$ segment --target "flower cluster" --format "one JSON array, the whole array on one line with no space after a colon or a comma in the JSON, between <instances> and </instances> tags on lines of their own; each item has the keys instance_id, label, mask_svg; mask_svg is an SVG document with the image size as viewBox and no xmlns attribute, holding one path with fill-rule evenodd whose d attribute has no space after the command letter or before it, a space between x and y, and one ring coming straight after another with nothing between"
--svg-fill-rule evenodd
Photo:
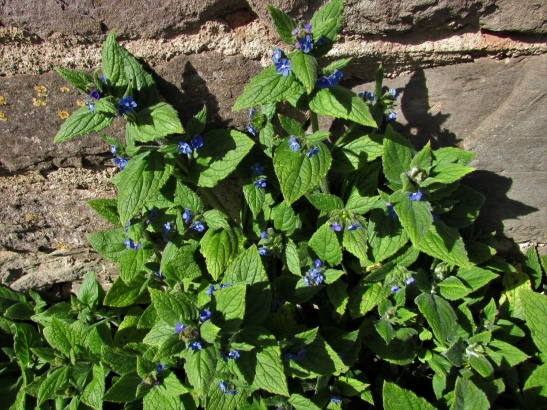
<instances>
[{"instance_id":1,"label":"flower cluster","mask_svg":"<svg viewBox=\"0 0 547 410\"><path fill-rule=\"evenodd\" d=\"M141 248L141 244L140 240L137 244L133 243L135 242L129 238L126 238L124 241L124 245L126 246L126 250L127 249L137 250Z\"/></svg>"},{"instance_id":2,"label":"flower cluster","mask_svg":"<svg viewBox=\"0 0 547 410\"><path fill-rule=\"evenodd\" d=\"M130 95L126 97L124 97L119 101L118 106L118 112L120 116L124 115L124 113L129 112L133 112L134 107L137 107L137 104Z\"/></svg>"},{"instance_id":3,"label":"flower cluster","mask_svg":"<svg viewBox=\"0 0 547 410\"><path fill-rule=\"evenodd\" d=\"M206 291L206 295L210 297L217 288L214 285L210 285ZM218 288L219 289L223 289L230 286L230 284L220 284Z\"/></svg>"},{"instance_id":4,"label":"flower cluster","mask_svg":"<svg viewBox=\"0 0 547 410\"><path fill-rule=\"evenodd\" d=\"M423 194L422 192L418 190L416 193L409 193L409 197L411 201L420 201L422 198Z\"/></svg>"},{"instance_id":5,"label":"flower cluster","mask_svg":"<svg viewBox=\"0 0 547 410\"><path fill-rule=\"evenodd\" d=\"M192 349L193 351L202 350L202 346L200 342L196 341L192 341L188 344L188 348Z\"/></svg>"},{"instance_id":6,"label":"flower cluster","mask_svg":"<svg viewBox=\"0 0 547 410\"><path fill-rule=\"evenodd\" d=\"M343 229L342 225L339 222L335 221L329 224L330 229L333 231L337 232L341 232ZM354 231L362 227L361 226L361 225L355 222L351 222L351 223L347 225L347 230L350 231Z\"/></svg>"},{"instance_id":7,"label":"flower cluster","mask_svg":"<svg viewBox=\"0 0 547 410\"><path fill-rule=\"evenodd\" d=\"M276 48L275 48L273 53L271 57L276 69L276 72L287 78L291 70L291 66L290 61L286 58L282 58L282 53L280 49Z\"/></svg>"},{"instance_id":8,"label":"flower cluster","mask_svg":"<svg viewBox=\"0 0 547 410\"><path fill-rule=\"evenodd\" d=\"M192 229L196 231L202 233L205 229L205 227L202 222L198 220L194 222L190 225L190 229ZM184 223L187 224L191 222L192 220L192 215L190 210L189 209L185 209L182 214L182 218Z\"/></svg>"},{"instance_id":9,"label":"flower cluster","mask_svg":"<svg viewBox=\"0 0 547 410\"><path fill-rule=\"evenodd\" d=\"M327 88L338 85L339 81L343 78L343 73L338 70L336 70L329 76L323 76L319 78L316 82L316 86L319 88Z\"/></svg>"},{"instance_id":10,"label":"flower cluster","mask_svg":"<svg viewBox=\"0 0 547 410\"><path fill-rule=\"evenodd\" d=\"M202 147L203 145L203 140L202 136L199 135L195 135L191 140L189 145L187 142L179 142L177 149L177 150L183 154L191 154L193 149L194 150L198 150L197 149Z\"/></svg>"},{"instance_id":11,"label":"flower cluster","mask_svg":"<svg viewBox=\"0 0 547 410\"><path fill-rule=\"evenodd\" d=\"M400 291L401 289L401 287L397 285L393 285L390 290L392 294L393 293L396 293ZM410 276L410 277L405 280L405 284L408 285L412 284L415 280L414 278Z\"/></svg>"},{"instance_id":12,"label":"flower cluster","mask_svg":"<svg viewBox=\"0 0 547 410\"><path fill-rule=\"evenodd\" d=\"M211 313L209 310L204 309L200 311L199 317L202 322L204 322L210 319L212 314Z\"/></svg>"},{"instance_id":13,"label":"flower cluster","mask_svg":"<svg viewBox=\"0 0 547 410\"><path fill-rule=\"evenodd\" d=\"M230 390L228 389L223 381L219 381L217 385L218 385L222 393L227 394L234 396L238 393L237 392L236 390Z\"/></svg>"},{"instance_id":14,"label":"flower cluster","mask_svg":"<svg viewBox=\"0 0 547 410\"><path fill-rule=\"evenodd\" d=\"M224 353L221 349L220 351L220 355L222 358L224 362L228 362L228 359L236 360L236 359L240 358L240 354L238 350L232 349L228 354Z\"/></svg>"},{"instance_id":15,"label":"flower cluster","mask_svg":"<svg viewBox=\"0 0 547 410\"><path fill-rule=\"evenodd\" d=\"M369 100L367 101L371 102L375 101L375 94L372 92L362 91L364 92L358 93L358 97L359 97L364 100Z\"/></svg>"},{"instance_id":16,"label":"flower cluster","mask_svg":"<svg viewBox=\"0 0 547 410\"><path fill-rule=\"evenodd\" d=\"M298 361L305 357L307 353L307 350L303 349L301 349L297 354L291 353L286 353L283 355L283 359L286 360L291 361L289 360Z\"/></svg>"},{"instance_id":17,"label":"flower cluster","mask_svg":"<svg viewBox=\"0 0 547 410\"><path fill-rule=\"evenodd\" d=\"M320 285L324 281L324 277L321 273L323 264L320 259L315 259L313 263L314 268L308 270L306 275L301 278L306 286L316 285L314 286Z\"/></svg>"}]
</instances>

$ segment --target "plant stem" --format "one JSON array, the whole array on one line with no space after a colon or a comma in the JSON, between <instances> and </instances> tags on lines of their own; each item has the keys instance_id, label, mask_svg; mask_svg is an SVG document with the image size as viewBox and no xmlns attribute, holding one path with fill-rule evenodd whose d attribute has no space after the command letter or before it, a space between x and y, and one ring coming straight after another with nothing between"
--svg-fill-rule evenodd
<instances>
[{"instance_id":1,"label":"plant stem","mask_svg":"<svg viewBox=\"0 0 547 410\"><path fill-rule=\"evenodd\" d=\"M327 177L326 176L320 181L319 185L320 189L323 193L328 194L330 193Z\"/></svg>"},{"instance_id":2,"label":"plant stem","mask_svg":"<svg viewBox=\"0 0 547 410\"><path fill-rule=\"evenodd\" d=\"M334 146L336 147L342 144L347 136L356 128L358 124L356 123L352 123L348 128L340 137L336 142L335 140Z\"/></svg>"},{"instance_id":3,"label":"plant stem","mask_svg":"<svg viewBox=\"0 0 547 410\"><path fill-rule=\"evenodd\" d=\"M314 133L320 130L319 129L318 117L316 113L312 111L310 111L310 116L312 128L312 132Z\"/></svg>"}]
</instances>

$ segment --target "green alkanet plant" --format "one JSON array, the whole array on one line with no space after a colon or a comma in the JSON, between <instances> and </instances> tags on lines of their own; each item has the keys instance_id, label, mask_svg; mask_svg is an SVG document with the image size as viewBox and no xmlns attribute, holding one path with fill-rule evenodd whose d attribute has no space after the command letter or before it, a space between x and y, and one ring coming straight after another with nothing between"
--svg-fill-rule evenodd
<instances>
[{"instance_id":1,"label":"green alkanet plant","mask_svg":"<svg viewBox=\"0 0 547 410\"><path fill-rule=\"evenodd\" d=\"M297 22L277 8L268 6L278 33L286 45L272 50L272 65L252 79L235 103L234 110L249 109L248 135L236 130L207 130L205 107L183 127L175 110L161 99L152 76L109 34L103 48L102 67L93 74L58 68L59 75L90 98L87 105L76 111L62 126L54 141L61 142L96 131L109 145L119 171L113 179L119 193L116 199L93 199L87 204L115 227L88 235L89 242L101 256L119 264L119 275L106 294L90 271L75 297L49 307L34 290L27 297L0 286L2 361L0 376L5 405L13 409L92 409L110 408L246 410L273 408L286 410L357 409L382 405L386 409L432 409L541 408L546 405L547 349L547 297L535 292L543 285L542 261L532 247L518 269L500 259L489 245L490 238L472 227L485 198L460 182L473 168L467 166L474 154L455 148L432 149L428 143L418 151L390 126L397 93L384 87L382 67L377 70L375 91L356 93L340 85L348 58L322 66L325 56L335 43L342 19L342 0L332 0L306 22ZM232 173L242 182L241 210L230 215L211 189ZM126 122L125 144L101 132L114 121ZM345 128L340 135L319 128L319 115L342 121ZM282 102L284 115L276 113Z\"/></svg>"}]
</instances>

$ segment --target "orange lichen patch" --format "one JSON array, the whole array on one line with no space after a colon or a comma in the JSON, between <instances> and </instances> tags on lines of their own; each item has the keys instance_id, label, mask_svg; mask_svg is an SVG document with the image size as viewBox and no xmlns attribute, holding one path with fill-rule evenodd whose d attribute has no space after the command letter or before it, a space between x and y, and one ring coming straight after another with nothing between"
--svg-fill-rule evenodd
<instances>
[{"instance_id":1,"label":"orange lichen patch","mask_svg":"<svg viewBox=\"0 0 547 410\"><path fill-rule=\"evenodd\" d=\"M59 88L60 92L62 93L66 93L71 91L69 87L65 86L63 86Z\"/></svg>"},{"instance_id":2,"label":"orange lichen patch","mask_svg":"<svg viewBox=\"0 0 547 410\"><path fill-rule=\"evenodd\" d=\"M0 121L4 121L4 122L8 121L8 117L2 112L0 112Z\"/></svg>"},{"instance_id":3,"label":"orange lichen patch","mask_svg":"<svg viewBox=\"0 0 547 410\"><path fill-rule=\"evenodd\" d=\"M37 107L44 106L46 105L46 102L42 100L35 98L33 98L32 101L33 105Z\"/></svg>"},{"instance_id":4,"label":"orange lichen patch","mask_svg":"<svg viewBox=\"0 0 547 410\"><path fill-rule=\"evenodd\" d=\"M39 219L39 214L25 214L25 219L27 219L29 221L34 221Z\"/></svg>"},{"instance_id":5,"label":"orange lichen patch","mask_svg":"<svg viewBox=\"0 0 547 410\"><path fill-rule=\"evenodd\" d=\"M82 100L76 100L76 105L80 107L83 107L85 104L86 103Z\"/></svg>"},{"instance_id":6,"label":"orange lichen patch","mask_svg":"<svg viewBox=\"0 0 547 410\"><path fill-rule=\"evenodd\" d=\"M66 250L70 249L69 246L63 243L60 243L56 245L55 248L58 249L62 250Z\"/></svg>"},{"instance_id":7,"label":"orange lichen patch","mask_svg":"<svg viewBox=\"0 0 547 410\"><path fill-rule=\"evenodd\" d=\"M1 94L0 96L0 105L6 105L6 103L5 99Z\"/></svg>"},{"instance_id":8,"label":"orange lichen patch","mask_svg":"<svg viewBox=\"0 0 547 410\"><path fill-rule=\"evenodd\" d=\"M38 85L34 87L34 89L36 92L38 97L42 98L47 96L47 87L46 87L42 85Z\"/></svg>"},{"instance_id":9,"label":"orange lichen patch","mask_svg":"<svg viewBox=\"0 0 547 410\"><path fill-rule=\"evenodd\" d=\"M65 120L70 116L69 112L65 110L61 110L60 112L59 110L57 114L60 119Z\"/></svg>"}]
</instances>

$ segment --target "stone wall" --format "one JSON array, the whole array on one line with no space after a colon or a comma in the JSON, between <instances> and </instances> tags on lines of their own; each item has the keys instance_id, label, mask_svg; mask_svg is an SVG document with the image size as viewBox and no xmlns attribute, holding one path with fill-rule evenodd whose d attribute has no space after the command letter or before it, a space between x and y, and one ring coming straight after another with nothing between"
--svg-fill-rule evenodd
<instances>
[{"instance_id":1,"label":"stone wall","mask_svg":"<svg viewBox=\"0 0 547 410\"><path fill-rule=\"evenodd\" d=\"M56 66L91 70L100 64L100 48L107 32L115 28L121 44L145 62L154 75L166 100L177 108L184 123L205 104L211 116L208 127L226 126L241 129L246 121L246 112L232 112L231 107L249 79L270 63L271 45L286 47L278 41L265 5L269 3L284 10L296 19L307 20L325 1L319 0L81 0L5 0L0 3L0 214L0 281L22 290L31 286L46 289L54 283L76 281L89 269L94 269L106 284L116 273L115 266L99 257L87 247L86 234L108 226L83 203L88 199L115 195L107 179L114 172L108 147L95 135L55 145L51 143L65 116L78 108L83 96L67 85L52 69ZM326 58L353 57L345 71L344 84L358 91L370 89L374 71L381 61L388 78L385 83L399 91L396 129L419 145L430 139L435 146L456 145L476 152L475 171L466 181L488 197L480 222L484 230L495 230L517 242L547 242L547 5L542 0L346 0L341 40ZM114 123L109 132L121 136L121 124ZM229 187L219 194L233 202ZM56 285L52 292L63 293L63 285Z\"/></svg>"}]
</instances>

